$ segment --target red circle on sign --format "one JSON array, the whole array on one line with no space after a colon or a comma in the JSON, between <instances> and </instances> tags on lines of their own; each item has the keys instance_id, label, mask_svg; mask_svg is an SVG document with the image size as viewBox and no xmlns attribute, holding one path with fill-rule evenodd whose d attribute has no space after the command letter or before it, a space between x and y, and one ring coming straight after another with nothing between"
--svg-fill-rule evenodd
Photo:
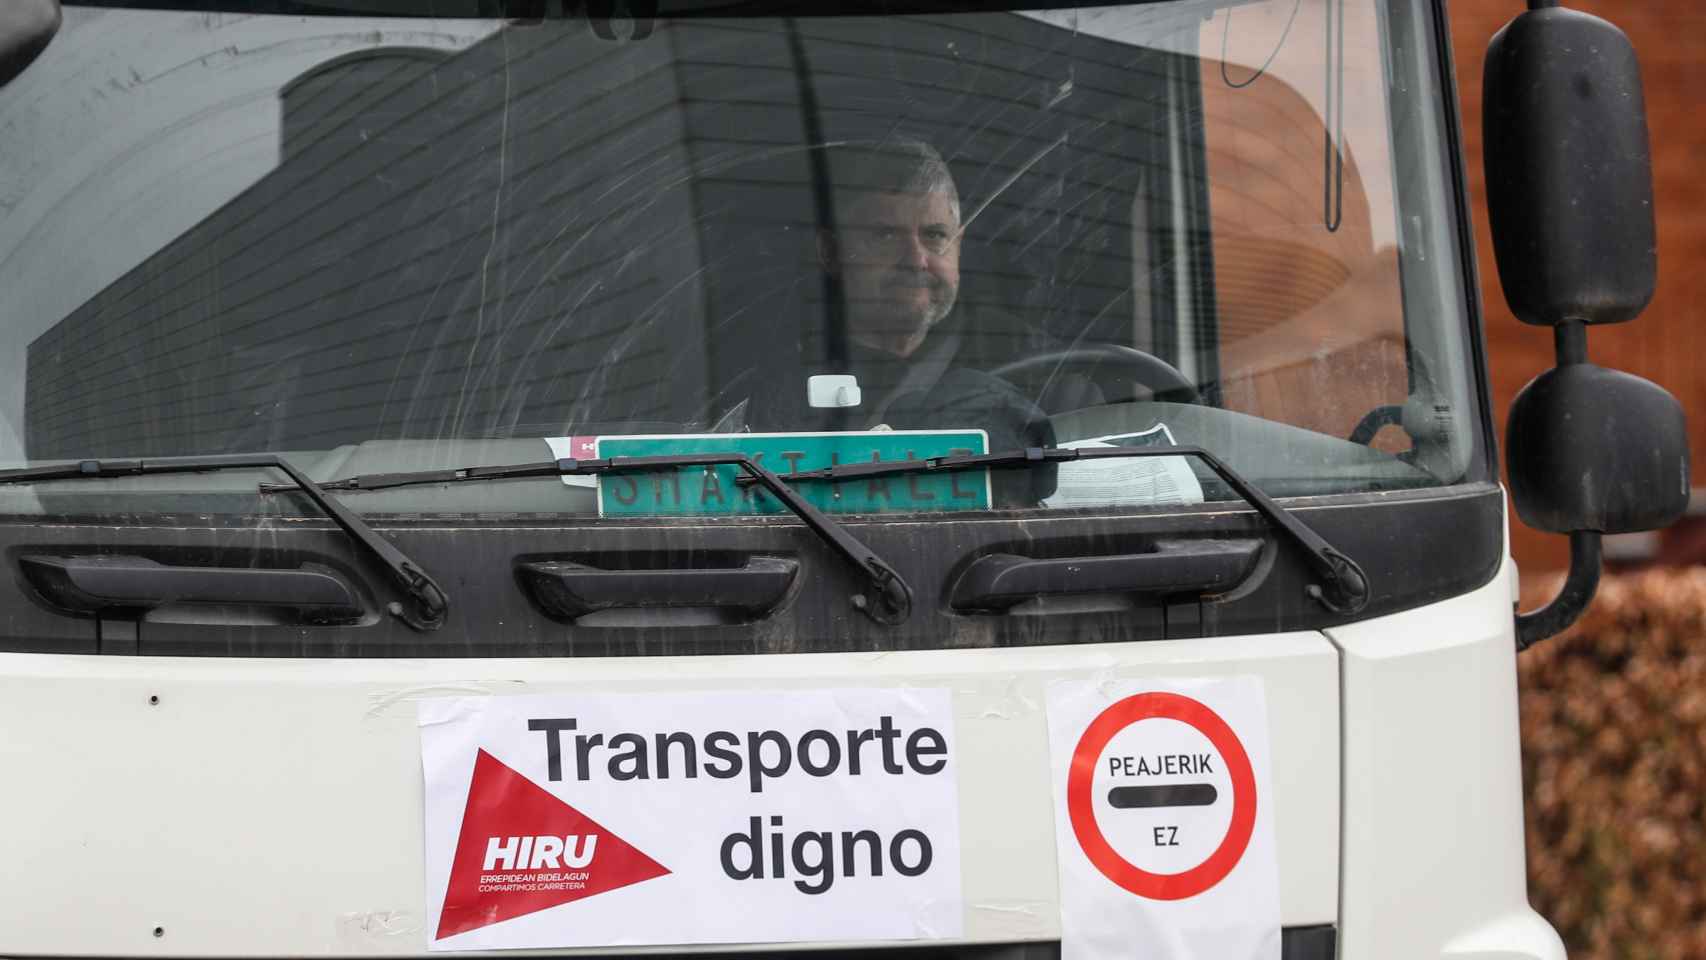
<instances>
[{"instance_id":1,"label":"red circle on sign","mask_svg":"<svg viewBox=\"0 0 1706 960\"><path fill-rule=\"evenodd\" d=\"M1137 896L1159 900L1179 900L1203 893L1225 878L1238 863L1248 845L1254 829L1256 806L1255 780L1249 758L1232 729L1208 707L1189 697L1167 692L1148 692L1127 697L1106 708L1087 728L1074 751L1067 781L1067 805L1073 832L1090 862L1113 882ZM1202 863L1181 873L1163 874L1143 870L1126 859L1107 841L1095 819L1091 785L1101 752L1118 732L1139 721L1158 718L1184 722L1201 732L1220 753L1232 783L1233 809L1226 837Z\"/></svg>"}]
</instances>

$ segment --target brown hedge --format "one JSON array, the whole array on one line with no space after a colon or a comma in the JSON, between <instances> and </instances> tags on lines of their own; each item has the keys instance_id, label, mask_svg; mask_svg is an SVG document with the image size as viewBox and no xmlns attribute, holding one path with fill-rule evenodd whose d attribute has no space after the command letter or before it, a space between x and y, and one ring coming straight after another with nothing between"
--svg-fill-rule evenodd
<instances>
[{"instance_id":1,"label":"brown hedge","mask_svg":"<svg viewBox=\"0 0 1706 960\"><path fill-rule=\"evenodd\" d=\"M1521 655L1519 665L1530 898L1563 934L1573 960L1697 960L1706 957L1706 693L1706 567L1651 571L1605 578L1594 603L1577 626ZM1523 590L1530 606L1556 589L1556 579Z\"/></svg>"}]
</instances>

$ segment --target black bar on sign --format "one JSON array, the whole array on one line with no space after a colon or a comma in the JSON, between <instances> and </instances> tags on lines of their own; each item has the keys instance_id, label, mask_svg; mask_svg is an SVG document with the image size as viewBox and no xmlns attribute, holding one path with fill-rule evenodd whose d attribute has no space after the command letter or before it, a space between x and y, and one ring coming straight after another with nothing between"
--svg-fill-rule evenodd
<instances>
[{"instance_id":1,"label":"black bar on sign","mask_svg":"<svg viewBox=\"0 0 1706 960\"><path fill-rule=\"evenodd\" d=\"M1214 804L1218 795L1216 788L1211 784L1168 784L1164 785L1115 787L1109 791L1109 803L1116 809L1137 809L1163 807L1204 806Z\"/></svg>"}]
</instances>

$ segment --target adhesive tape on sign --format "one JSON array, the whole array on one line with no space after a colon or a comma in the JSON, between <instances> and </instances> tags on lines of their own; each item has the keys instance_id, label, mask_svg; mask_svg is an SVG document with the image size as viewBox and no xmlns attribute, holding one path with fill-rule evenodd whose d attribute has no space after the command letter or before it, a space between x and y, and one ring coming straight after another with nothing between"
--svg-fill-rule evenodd
<instances>
[{"instance_id":1,"label":"adhesive tape on sign","mask_svg":"<svg viewBox=\"0 0 1706 960\"><path fill-rule=\"evenodd\" d=\"M1101 712L1088 726L1073 753L1067 787L1067 804L1072 829L1087 858L1107 878L1135 895L1155 900L1178 900L1196 896L1218 884L1238 864L1250 842L1257 814L1255 780L1249 757L1234 731L1219 715L1197 700L1171 692L1146 692L1122 699Z\"/></svg>"}]
</instances>

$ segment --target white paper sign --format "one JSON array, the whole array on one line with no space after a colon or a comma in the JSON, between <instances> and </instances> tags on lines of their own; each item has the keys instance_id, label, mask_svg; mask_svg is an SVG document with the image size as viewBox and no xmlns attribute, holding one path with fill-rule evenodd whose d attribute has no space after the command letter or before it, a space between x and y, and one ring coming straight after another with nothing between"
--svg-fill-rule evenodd
<instances>
[{"instance_id":1,"label":"white paper sign","mask_svg":"<svg viewBox=\"0 0 1706 960\"><path fill-rule=\"evenodd\" d=\"M1052 508L1133 504L1152 505L1197 504L1204 501L1203 490L1185 457L1155 457L1151 458L1103 458L1063 463L1058 466L1056 492L1042 502ZM1143 432L1090 438L1060 443L1062 449L1178 446L1172 433L1164 423Z\"/></svg>"},{"instance_id":2,"label":"white paper sign","mask_svg":"<svg viewBox=\"0 0 1706 960\"><path fill-rule=\"evenodd\" d=\"M423 701L419 708L425 788L425 846L428 946L440 950L750 942L950 938L963 933L955 754L949 691L935 688L459 698Z\"/></svg>"},{"instance_id":3,"label":"white paper sign","mask_svg":"<svg viewBox=\"0 0 1706 960\"><path fill-rule=\"evenodd\" d=\"M1055 797L1064 958L1140 957L1149 960L1280 960L1281 928L1265 701L1260 677L1183 681L1062 681L1050 685L1047 704Z\"/></svg>"},{"instance_id":4,"label":"white paper sign","mask_svg":"<svg viewBox=\"0 0 1706 960\"><path fill-rule=\"evenodd\" d=\"M579 436L577 437L549 437L544 439L551 450L554 459L594 459L596 455L595 436ZM592 488L597 488L597 475L562 475L562 481L565 485Z\"/></svg>"}]
</instances>

